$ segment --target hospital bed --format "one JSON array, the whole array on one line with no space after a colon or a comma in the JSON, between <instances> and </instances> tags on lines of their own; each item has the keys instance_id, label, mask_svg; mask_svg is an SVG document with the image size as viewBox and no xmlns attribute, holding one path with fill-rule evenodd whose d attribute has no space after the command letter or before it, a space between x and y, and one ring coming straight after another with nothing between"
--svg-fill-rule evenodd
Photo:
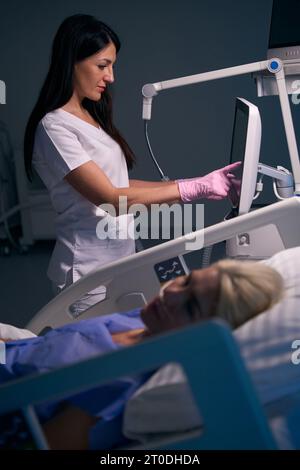
<instances>
[{"instance_id":1,"label":"hospital bed","mask_svg":"<svg viewBox=\"0 0 300 470\"><path fill-rule=\"evenodd\" d=\"M201 414L203 427L183 433L170 435L164 438L151 440L142 446L135 441L126 449L210 449L275 449L276 445L240 355L238 347L228 327L222 321L210 321L205 323L150 339L137 345L46 373L31 376L0 386L0 416L18 409L22 410L38 449L47 449L47 444L34 410L34 406L42 402L61 399L71 395L108 382L116 378L155 369L167 363L177 363L182 366L188 379L195 402Z\"/></svg>"},{"instance_id":2,"label":"hospital bed","mask_svg":"<svg viewBox=\"0 0 300 470\"><path fill-rule=\"evenodd\" d=\"M198 250L235 237L239 239L244 232L251 237L251 231L262 227L266 228L271 232L276 232L280 241L277 245L277 251L300 245L300 197L293 197L259 209L249 213L185 235L157 246L122 259L90 273L63 291L38 312L26 327L37 334L48 327L56 327L74 321L70 308L72 304L84 294L102 285L106 285L106 298L82 313L76 320L109 313L120 312L143 306L156 295L160 287L160 280L158 274L159 264L166 260L175 259L183 263L182 255Z\"/></svg>"}]
</instances>

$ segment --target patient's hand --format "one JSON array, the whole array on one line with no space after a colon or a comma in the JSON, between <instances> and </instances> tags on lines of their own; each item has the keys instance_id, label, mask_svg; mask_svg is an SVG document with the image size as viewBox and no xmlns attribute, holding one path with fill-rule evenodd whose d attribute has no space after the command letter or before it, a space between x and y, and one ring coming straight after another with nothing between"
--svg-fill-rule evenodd
<instances>
[{"instance_id":1,"label":"patient's hand","mask_svg":"<svg viewBox=\"0 0 300 470\"><path fill-rule=\"evenodd\" d=\"M117 333L112 334L112 339L115 343L120 345L127 346L133 345L139 342L140 342L143 337L145 330L146 329L136 329L134 330Z\"/></svg>"}]
</instances>

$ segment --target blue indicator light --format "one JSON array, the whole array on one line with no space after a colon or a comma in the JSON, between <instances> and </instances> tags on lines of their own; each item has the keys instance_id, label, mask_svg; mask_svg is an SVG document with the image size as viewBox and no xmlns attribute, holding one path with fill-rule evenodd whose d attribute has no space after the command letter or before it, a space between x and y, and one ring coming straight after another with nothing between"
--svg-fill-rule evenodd
<instances>
[{"instance_id":1,"label":"blue indicator light","mask_svg":"<svg viewBox=\"0 0 300 470\"><path fill-rule=\"evenodd\" d=\"M276 70L277 69L279 65L277 61L272 61L270 65L270 66L272 70Z\"/></svg>"}]
</instances>

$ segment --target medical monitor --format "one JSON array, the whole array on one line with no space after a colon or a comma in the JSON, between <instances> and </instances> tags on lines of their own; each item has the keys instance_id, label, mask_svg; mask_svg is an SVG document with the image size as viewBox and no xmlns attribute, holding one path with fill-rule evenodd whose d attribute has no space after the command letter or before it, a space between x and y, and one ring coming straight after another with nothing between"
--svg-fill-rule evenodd
<instances>
[{"instance_id":1,"label":"medical monitor","mask_svg":"<svg viewBox=\"0 0 300 470\"><path fill-rule=\"evenodd\" d=\"M299 25L300 11L300 0L273 0L269 39L268 58L277 57L284 61L288 60L300 59L300 29Z\"/></svg>"},{"instance_id":2,"label":"medical monitor","mask_svg":"<svg viewBox=\"0 0 300 470\"><path fill-rule=\"evenodd\" d=\"M255 105L242 98L237 98L236 100L234 121L232 137L230 164L241 160L242 164L239 170L234 172L238 179L233 186L231 191L230 198L232 204L235 209L236 215L244 214L249 212L256 189L257 175L261 141L261 122L259 110Z\"/></svg>"}]
</instances>

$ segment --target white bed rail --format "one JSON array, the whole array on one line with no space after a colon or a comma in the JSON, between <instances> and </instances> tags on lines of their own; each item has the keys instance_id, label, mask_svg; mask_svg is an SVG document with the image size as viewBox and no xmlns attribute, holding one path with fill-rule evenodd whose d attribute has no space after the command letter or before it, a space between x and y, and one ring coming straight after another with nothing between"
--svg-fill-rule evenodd
<instances>
[{"instance_id":1,"label":"white bed rail","mask_svg":"<svg viewBox=\"0 0 300 470\"><path fill-rule=\"evenodd\" d=\"M231 238L240 233L271 224L277 229L285 248L294 247L300 245L300 197L293 197L243 215L191 233L112 263L90 273L63 291L38 312L26 327L37 334L46 327L57 327L75 320L69 312L69 307L84 294L102 285L106 286L107 294L104 300L88 309L79 316L78 320L104 314L122 311L126 298L131 299L131 308L138 307L152 298L158 292L160 285L154 269L156 263L191 252L194 248L201 249L204 240L204 246L209 246Z\"/></svg>"}]
</instances>

